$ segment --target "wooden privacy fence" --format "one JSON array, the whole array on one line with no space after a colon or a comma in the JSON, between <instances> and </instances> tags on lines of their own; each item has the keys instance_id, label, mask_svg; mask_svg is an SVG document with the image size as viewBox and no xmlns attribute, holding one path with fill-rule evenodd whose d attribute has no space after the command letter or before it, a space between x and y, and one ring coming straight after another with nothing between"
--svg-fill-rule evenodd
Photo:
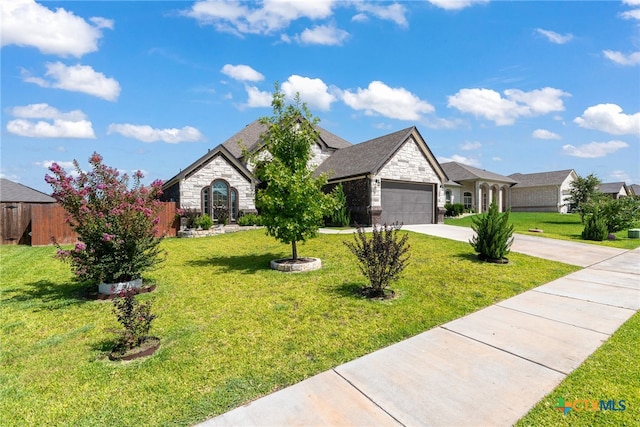
<instances>
[{"instance_id":1,"label":"wooden privacy fence","mask_svg":"<svg viewBox=\"0 0 640 427\"><path fill-rule=\"evenodd\" d=\"M2 231L1 244L24 244L33 246L50 245L55 241L60 244L72 244L77 242L78 236L65 221L66 213L62 206L55 204L2 203L0 207L2 208L0 213L2 222L1 227ZM159 213L158 236L176 237L179 226L179 221L176 217L176 202L163 202Z\"/></svg>"}]
</instances>

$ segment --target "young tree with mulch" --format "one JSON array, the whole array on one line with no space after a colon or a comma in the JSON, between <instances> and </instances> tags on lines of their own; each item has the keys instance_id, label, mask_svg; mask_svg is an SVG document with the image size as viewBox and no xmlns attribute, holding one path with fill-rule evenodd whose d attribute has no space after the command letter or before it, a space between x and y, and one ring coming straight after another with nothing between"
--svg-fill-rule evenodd
<instances>
[{"instance_id":1,"label":"young tree with mulch","mask_svg":"<svg viewBox=\"0 0 640 427\"><path fill-rule=\"evenodd\" d=\"M311 157L311 147L320 138L315 126L319 120L313 116L297 93L293 104L287 105L284 94L276 83L272 103L274 116L262 118L260 122L267 126L267 130L262 136L264 147L268 154L266 160L257 160L256 175L266 186L257 191L256 204L268 235L272 236L284 243L291 244L292 252L291 260L298 261L297 243L317 236L319 225L324 217L333 210L335 203L333 196L322 191L322 187L326 184L326 176L314 177L313 171L308 164ZM254 154L254 160L259 158L261 151Z\"/></svg>"}]
</instances>

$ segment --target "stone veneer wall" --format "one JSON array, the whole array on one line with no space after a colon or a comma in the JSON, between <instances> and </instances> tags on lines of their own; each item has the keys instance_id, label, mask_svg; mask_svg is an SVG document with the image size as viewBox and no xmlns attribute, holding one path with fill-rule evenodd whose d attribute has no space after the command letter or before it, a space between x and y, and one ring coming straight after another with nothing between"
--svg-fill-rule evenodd
<instances>
[{"instance_id":1,"label":"stone veneer wall","mask_svg":"<svg viewBox=\"0 0 640 427\"><path fill-rule=\"evenodd\" d=\"M329 151L323 151L318 144L314 143L311 148L311 158L308 165L310 168L315 169L331 155L335 150Z\"/></svg>"},{"instance_id":2,"label":"stone veneer wall","mask_svg":"<svg viewBox=\"0 0 640 427\"><path fill-rule=\"evenodd\" d=\"M511 209L515 212L558 212L558 205L559 199L558 195L559 189L557 186L548 186L544 187L511 188Z\"/></svg>"},{"instance_id":3,"label":"stone veneer wall","mask_svg":"<svg viewBox=\"0 0 640 427\"><path fill-rule=\"evenodd\" d=\"M433 169L418 146L415 140L411 139L404 144L398 151L394 157L388 162L374 179L387 179L399 181L426 183L435 183L438 196L437 207L444 207L444 190L439 177ZM374 207L381 207L381 184L372 185L371 205Z\"/></svg>"},{"instance_id":4,"label":"stone veneer wall","mask_svg":"<svg viewBox=\"0 0 640 427\"><path fill-rule=\"evenodd\" d=\"M239 172L221 156L216 156L214 159L187 178L184 179L181 185L180 198L180 208L188 208L201 209L201 192L203 188L209 185L216 179L222 179L228 182L230 186L238 190L238 206L240 211L255 211L255 190L252 184Z\"/></svg>"}]
</instances>

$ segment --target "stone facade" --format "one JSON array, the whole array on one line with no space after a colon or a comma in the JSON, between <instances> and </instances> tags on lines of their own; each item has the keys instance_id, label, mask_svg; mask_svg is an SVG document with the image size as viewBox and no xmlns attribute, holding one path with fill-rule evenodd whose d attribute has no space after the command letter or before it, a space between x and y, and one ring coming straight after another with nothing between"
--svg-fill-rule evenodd
<instances>
[{"instance_id":1,"label":"stone facade","mask_svg":"<svg viewBox=\"0 0 640 427\"><path fill-rule=\"evenodd\" d=\"M375 208L381 208L381 186L379 183L382 179L386 179L400 181L424 183L431 183L435 185L435 189L438 193L438 207L444 207L444 191L437 174L433 169L413 138L406 141L402 146L373 179L373 184L371 187L371 206Z\"/></svg>"},{"instance_id":2,"label":"stone facade","mask_svg":"<svg viewBox=\"0 0 640 427\"><path fill-rule=\"evenodd\" d=\"M230 186L238 191L238 207L241 212L255 212L255 189L251 182L233 166L227 162L223 156L217 156L192 174L182 180L180 187L180 207L200 210L202 202L202 189L211 185L215 179L222 179L228 182Z\"/></svg>"},{"instance_id":3,"label":"stone facade","mask_svg":"<svg viewBox=\"0 0 640 427\"><path fill-rule=\"evenodd\" d=\"M515 212L567 212L566 197L564 203L561 186L545 186L544 187L526 188L518 188L516 187L511 189L511 209Z\"/></svg>"}]
</instances>

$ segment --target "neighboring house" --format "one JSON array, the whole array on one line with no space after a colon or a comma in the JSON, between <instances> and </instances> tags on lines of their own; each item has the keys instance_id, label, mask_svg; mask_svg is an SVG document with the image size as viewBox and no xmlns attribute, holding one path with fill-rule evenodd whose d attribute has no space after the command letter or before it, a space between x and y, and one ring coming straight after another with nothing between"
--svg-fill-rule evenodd
<instances>
[{"instance_id":1,"label":"neighboring house","mask_svg":"<svg viewBox=\"0 0 640 427\"><path fill-rule=\"evenodd\" d=\"M496 202L500 211L506 211L510 205L510 189L512 185L516 184L516 181L510 177L505 176L456 162L441 163L441 165L450 181L444 184L445 192L445 201L448 203L462 203L466 210L472 210L479 213L486 212L492 201Z\"/></svg>"},{"instance_id":2,"label":"neighboring house","mask_svg":"<svg viewBox=\"0 0 640 427\"><path fill-rule=\"evenodd\" d=\"M326 173L329 181L327 191L339 183L343 185L353 220L362 225L398 221L407 224L441 222L443 218L442 182L446 181L446 175L429 149L417 129L413 127L359 144L354 145L318 126L319 140L313 145L310 167L317 167L317 173ZM231 222L235 222L240 214L256 212L255 203L256 188L259 184L253 175L253 167L244 156L244 152L253 153L259 152L263 146L261 136L267 128L258 121L254 121L222 144L207 153L164 184L163 200L176 201L181 208L194 209L215 216L215 208L222 207L229 209ZM268 158L269 154L264 151L261 157Z\"/></svg>"},{"instance_id":3,"label":"neighboring house","mask_svg":"<svg viewBox=\"0 0 640 427\"><path fill-rule=\"evenodd\" d=\"M638 184L633 184L629 186L629 187L631 194L637 197L640 197L640 185Z\"/></svg>"},{"instance_id":4,"label":"neighboring house","mask_svg":"<svg viewBox=\"0 0 640 427\"><path fill-rule=\"evenodd\" d=\"M47 204L55 204L55 199L41 192L21 184L0 177L0 243L5 244L31 244L31 215L32 207Z\"/></svg>"},{"instance_id":5,"label":"neighboring house","mask_svg":"<svg viewBox=\"0 0 640 427\"><path fill-rule=\"evenodd\" d=\"M573 169L557 171L526 174L515 173L508 176L517 183L510 188L511 198L511 208L513 212L553 212L566 213L570 211L569 201L570 197L569 191L571 183L578 177Z\"/></svg>"},{"instance_id":6,"label":"neighboring house","mask_svg":"<svg viewBox=\"0 0 640 427\"><path fill-rule=\"evenodd\" d=\"M613 183L604 183L600 184L598 188L601 193L608 195L614 199L617 199L631 195L632 194L625 182L615 182Z\"/></svg>"}]
</instances>

